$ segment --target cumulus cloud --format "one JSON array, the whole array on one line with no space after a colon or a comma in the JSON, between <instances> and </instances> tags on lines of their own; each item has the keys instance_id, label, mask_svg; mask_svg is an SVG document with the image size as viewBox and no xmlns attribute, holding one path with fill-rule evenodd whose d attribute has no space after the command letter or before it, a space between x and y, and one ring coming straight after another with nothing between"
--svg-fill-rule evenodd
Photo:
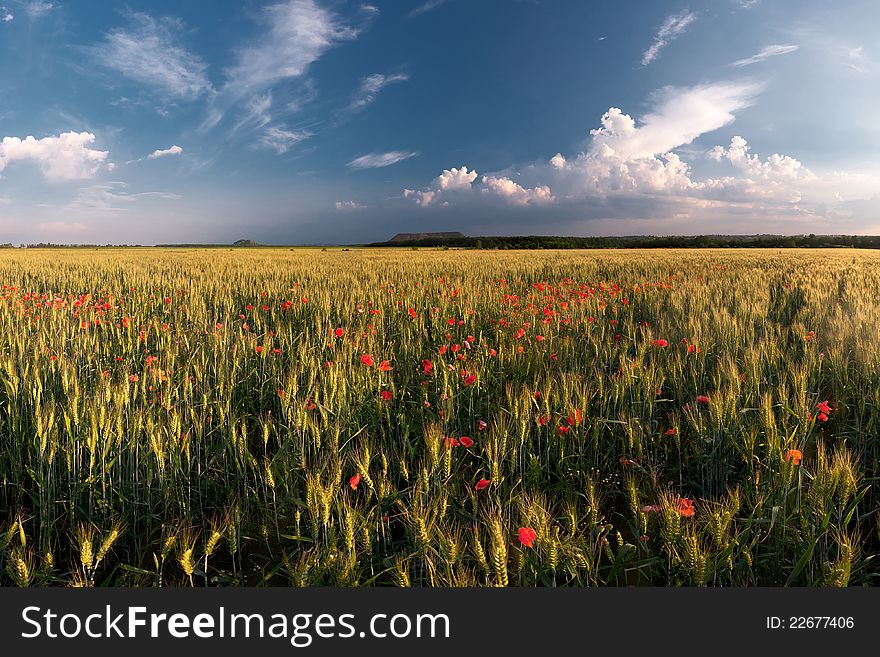
<instances>
[{"instance_id":1,"label":"cumulus cloud","mask_svg":"<svg viewBox=\"0 0 880 657\"><path fill-rule=\"evenodd\" d=\"M616 108L611 108L599 119L599 126L590 131L591 140L583 151L569 156L559 153L546 160L508 169L519 172L479 175L466 167L446 169L423 189L404 189L403 197L423 207L463 206L500 202L523 207L540 206L543 217L574 213L582 217L672 221L677 227L696 216L719 218L762 217L788 221L813 221L824 205L876 193L878 178L870 175L816 174L794 157L777 153L765 157L754 153L746 139L735 135L726 146L715 146L705 154L715 165L684 160L684 152L693 157L693 150L676 152L699 138L734 122L737 113L751 105L761 88L748 82L724 82L715 84L662 90L652 95L653 108L638 120ZM716 175L698 176L691 166L704 167Z\"/></svg>"},{"instance_id":2,"label":"cumulus cloud","mask_svg":"<svg viewBox=\"0 0 880 657\"><path fill-rule=\"evenodd\" d=\"M183 153L183 148L177 145L173 145L166 149L158 149L154 151L147 156L150 159L155 159L171 155L177 155Z\"/></svg>"},{"instance_id":3,"label":"cumulus cloud","mask_svg":"<svg viewBox=\"0 0 880 657\"><path fill-rule=\"evenodd\" d=\"M684 11L678 14L670 15L661 26L656 34L652 43L644 53L641 62L643 66L647 66L657 58L663 48L683 33L697 18L696 14L689 11Z\"/></svg>"},{"instance_id":4,"label":"cumulus cloud","mask_svg":"<svg viewBox=\"0 0 880 657\"><path fill-rule=\"evenodd\" d=\"M787 155L773 154L765 160L754 154L749 153L750 147L746 139L740 136L733 136L728 147L716 146L708 152L708 156L715 161L727 160L737 168L751 176L767 180L774 178L800 179L808 181L813 180L817 177L799 161Z\"/></svg>"},{"instance_id":5,"label":"cumulus cloud","mask_svg":"<svg viewBox=\"0 0 880 657\"><path fill-rule=\"evenodd\" d=\"M593 137L592 150L597 151L610 149L621 158L628 159L640 158L664 153L690 143L699 136L732 123L735 119L735 113L750 106L761 89L760 85L748 82L733 82L702 85L687 88L667 87L654 94L655 109L643 117L639 126L634 119L617 108L611 107L600 120L603 127L589 131Z\"/></svg>"},{"instance_id":6,"label":"cumulus cloud","mask_svg":"<svg viewBox=\"0 0 880 657\"><path fill-rule=\"evenodd\" d=\"M419 154L413 151L391 151L383 153L372 153L357 157L347 164L348 167L356 169L362 169L383 168L416 156Z\"/></svg>"},{"instance_id":7,"label":"cumulus cloud","mask_svg":"<svg viewBox=\"0 0 880 657\"><path fill-rule=\"evenodd\" d=\"M382 89L391 84L408 80L409 76L405 74L399 74L385 75L376 73L369 75L362 79L360 84L353 97L348 109L352 112L357 112L362 110L374 102Z\"/></svg>"},{"instance_id":8,"label":"cumulus cloud","mask_svg":"<svg viewBox=\"0 0 880 657\"><path fill-rule=\"evenodd\" d=\"M93 178L105 162L110 153L90 148L96 138L94 134L87 132L67 132L59 135L35 139L32 135L22 139L15 137L4 137L0 143L0 172L14 162L31 162L39 164L45 178L50 181L61 181Z\"/></svg>"},{"instance_id":9,"label":"cumulus cloud","mask_svg":"<svg viewBox=\"0 0 880 657\"><path fill-rule=\"evenodd\" d=\"M358 30L343 23L337 15L330 10L319 5L313 0L289 0L267 6L263 11L262 20L269 30L257 42L239 51L236 64L227 70L227 82L224 90L235 98L263 91L280 81L303 76L312 64L320 58L326 51L343 42L357 37Z\"/></svg>"},{"instance_id":10,"label":"cumulus cloud","mask_svg":"<svg viewBox=\"0 0 880 657\"><path fill-rule=\"evenodd\" d=\"M552 203L555 199L548 185L544 185L529 189L523 187L519 184L506 177L482 176L482 192L496 195L509 202L518 205Z\"/></svg>"},{"instance_id":11,"label":"cumulus cloud","mask_svg":"<svg viewBox=\"0 0 880 657\"><path fill-rule=\"evenodd\" d=\"M292 130L279 126L269 126L257 140L257 146L265 149L274 150L277 154L282 155L286 153L297 144L313 136L313 133L303 130Z\"/></svg>"},{"instance_id":12,"label":"cumulus cloud","mask_svg":"<svg viewBox=\"0 0 880 657\"><path fill-rule=\"evenodd\" d=\"M0 22L8 23L14 21L14 14L8 8L4 6L0 6Z\"/></svg>"},{"instance_id":13,"label":"cumulus cloud","mask_svg":"<svg viewBox=\"0 0 880 657\"><path fill-rule=\"evenodd\" d=\"M361 204L354 201L336 201L335 206L336 210L341 211L351 211L356 210L363 209L367 206Z\"/></svg>"},{"instance_id":14,"label":"cumulus cloud","mask_svg":"<svg viewBox=\"0 0 880 657\"><path fill-rule=\"evenodd\" d=\"M131 14L131 27L114 29L107 34L103 42L90 48L90 51L101 64L172 99L193 100L213 90L206 74L207 67L200 57L190 52L179 43L182 22L175 19L156 19L145 13Z\"/></svg>"},{"instance_id":15,"label":"cumulus cloud","mask_svg":"<svg viewBox=\"0 0 880 657\"><path fill-rule=\"evenodd\" d=\"M799 49L799 45L789 44L774 44L763 48L758 52L750 57L738 60L732 63L731 66L736 67L742 67L758 63L770 58L794 52Z\"/></svg>"},{"instance_id":16,"label":"cumulus cloud","mask_svg":"<svg viewBox=\"0 0 880 657\"><path fill-rule=\"evenodd\" d=\"M434 180L428 188L420 190L404 189L404 198L412 199L423 208L433 205L448 205L452 200L465 198L478 188L483 198L497 198L514 205L532 205L550 203L555 200L549 186L543 185L527 188L505 176L486 175L481 178L479 183L475 185L479 176L476 170L470 170L464 165L459 168L446 169Z\"/></svg>"}]
</instances>

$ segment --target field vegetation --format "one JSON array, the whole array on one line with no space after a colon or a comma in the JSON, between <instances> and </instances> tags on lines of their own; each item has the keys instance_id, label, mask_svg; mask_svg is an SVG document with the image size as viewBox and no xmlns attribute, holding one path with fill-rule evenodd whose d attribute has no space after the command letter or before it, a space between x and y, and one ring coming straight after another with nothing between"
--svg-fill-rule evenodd
<instances>
[{"instance_id":1,"label":"field vegetation","mask_svg":"<svg viewBox=\"0 0 880 657\"><path fill-rule=\"evenodd\" d=\"M848 250L413 251L384 249L322 250L5 249L0 261L0 584L87 586L333 585L337 586L862 585L875 583L878 573L878 439L880 432L880 253Z\"/></svg>"}]
</instances>

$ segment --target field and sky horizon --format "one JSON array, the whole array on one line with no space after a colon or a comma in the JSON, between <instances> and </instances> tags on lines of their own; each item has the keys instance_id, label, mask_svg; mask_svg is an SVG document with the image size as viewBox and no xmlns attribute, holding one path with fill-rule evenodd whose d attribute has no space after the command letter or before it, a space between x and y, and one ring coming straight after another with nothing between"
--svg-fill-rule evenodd
<instances>
[{"instance_id":1,"label":"field and sky horizon","mask_svg":"<svg viewBox=\"0 0 880 657\"><path fill-rule=\"evenodd\" d=\"M131 587L293 586L304 587L872 586L880 575L880 339L880 127L877 1L564 2L555 0L217 0L212 2L0 0L0 586ZM422 248L294 248L280 245L363 245L441 230L454 237ZM56 246L144 244L151 248L55 248ZM657 241L650 235L713 237Z\"/></svg>"}]
</instances>

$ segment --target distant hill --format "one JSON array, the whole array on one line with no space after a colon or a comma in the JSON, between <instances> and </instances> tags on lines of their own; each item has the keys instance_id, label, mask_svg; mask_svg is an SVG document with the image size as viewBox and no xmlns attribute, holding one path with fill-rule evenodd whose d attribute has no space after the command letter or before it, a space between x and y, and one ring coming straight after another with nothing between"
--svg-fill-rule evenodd
<instances>
[{"instance_id":1,"label":"distant hill","mask_svg":"<svg viewBox=\"0 0 880 657\"><path fill-rule=\"evenodd\" d=\"M452 231L446 232L405 233L398 233L388 241L391 243L407 243L428 240L437 240L466 239L466 237L463 233Z\"/></svg>"},{"instance_id":2,"label":"distant hill","mask_svg":"<svg viewBox=\"0 0 880 657\"><path fill-rule=\"evenodd\" d=\"M239 239L233 243L233 246L253 247L258 245L256 241L247 239Z\"/></svg>"}]
</instances>

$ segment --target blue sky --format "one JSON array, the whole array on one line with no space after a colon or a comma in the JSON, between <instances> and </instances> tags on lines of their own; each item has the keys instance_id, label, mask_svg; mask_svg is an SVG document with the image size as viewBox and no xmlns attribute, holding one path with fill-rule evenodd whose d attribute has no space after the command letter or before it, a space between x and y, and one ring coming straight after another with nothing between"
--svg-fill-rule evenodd
<instances>
[{"instance_id":1,"label":"blue sky","mask_svg":"<svg viewBox=\"0 0 880 657\"><path fill-rule=\"evenodd\" d=\"M880 47L876 38L880 7L874 0L714 0L699 2L599 2L550 0L320 0L102 3L68 0L0 0L0 242L223 242L245 237L267 243L342 243L386 239L397 231L458 230L472 235L531 234L880 233Z\"/></svg>"}]
</instances>

